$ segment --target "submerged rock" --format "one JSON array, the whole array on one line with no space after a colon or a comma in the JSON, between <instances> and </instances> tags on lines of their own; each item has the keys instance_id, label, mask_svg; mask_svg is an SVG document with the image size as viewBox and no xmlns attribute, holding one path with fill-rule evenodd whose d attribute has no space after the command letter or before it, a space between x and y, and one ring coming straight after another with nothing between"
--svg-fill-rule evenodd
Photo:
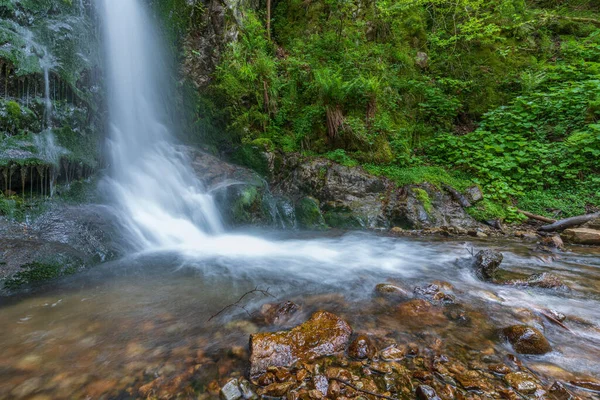
<instances>
[{"instance_id":1,"label":"submerged rock","mask_svg":"<svg viewBox=\"0 0 600 400\"><path fill-rule=\"evenodd\" d=\"M538 386L535 378L531 375L524 372L513 372L508 374L504 377L505 381L518 392L522 394L532 394L537 390Z\"/></svg>"},{"instance_id":2,"label":"submerged rock","mask_svg":"<svg viewBox=\"0 0 600 400\"><path fill-rule=\"evenodd\" d=\"M491 250L482 250L476 254L473 262L473 266L478 276L484 280L489 281L494 281L496 272L503 260L503 255L499 252Z\"/></svg>"},{"instance_id":3,"label":"submerged rock","mask_svg":"<svg viewBox=\"0 0 600 400\"><path fill-rule=\"evenodd\" d=\"M578 398L572 393L560 382L556 381L548 390L549 397L553 400L577 400Z\"/></svg>"},{"instance_id":4,"label":"submerged rock","mask_svg":"<svg viewBox=\"0 0 600 400\"><path fill-rule=\"evenodd\" d=\"M416 388L415 394L417 399L420 400L441 400L434 389L431 387L427 385L421 385Z\"/></svg>"},{"instance_id":5,"label":"submerged rock","mask_svg":"<svg viewBox=\"0 0 600 400\"><path fill-rule=\"evenodd\" d=\"M375 286L375 293L383 297L390 298L407 299L412 297L412 293L408 290L396 285L388 283L382 283Z\"/></svg>"},{"instance_id":6,"label":"submerged rock","mask_svg":"<svg viewBox=\"0 0 600 400\"><path fill-rule=\"evenodd\" d=\"M552 349L550 343L538 329L524 325L515 325L503 329L503 334L512 345L516 352L522 354L544 354L550 352Z\"/></svg>"},{"instance_id":7,"label":"submerged rock","mask_svg":"<svg viewBox=\"0 0 600 400\"><path fill-rule=\"evenodd\" d=\"M250 361L250 372L252 376L265 372L269 367L276 366L288 367L298 361L307 362L323 356L332 355L345 350L352 334L352 330L348 323L339 317L326 311L318 311L309 320L291 330L269 333L258 333L250 336L250 346L251 350Z\"/></svg>"},{"instance_id":8,"label":"submerged rock","mask_svg":"<svg viewBox=\"0 0 600 400\"><path fill-rule=\"evenodd\" d=\"M285 322L291 318L300 308L300 306L290 301L287 301L282 303L276 304L269 303L262 306L260 310L260 318L265 324L270 325L274 325L281 324Z\"/></svg>"}]
</instances>

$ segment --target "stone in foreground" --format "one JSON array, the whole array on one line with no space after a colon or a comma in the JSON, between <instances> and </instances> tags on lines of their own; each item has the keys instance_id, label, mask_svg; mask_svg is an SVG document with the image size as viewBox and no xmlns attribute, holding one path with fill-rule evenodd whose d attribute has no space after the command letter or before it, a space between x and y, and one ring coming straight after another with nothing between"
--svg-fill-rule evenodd
<instances>
[{"instance_id":1,"label":"stone in foreground","mask_svg":"<svg viewBox=\"0 0 600 400\"><path fill-rule=\"evenodd\" d=\"M488 281L492 281L495 279L495 275L496 271L499 267L503 260L503 256L500 252L489 250L482 250L477 253L473 262L473 266L478 276L484 280Z\"/></svg>"},{"instance_id":2,"label":"stone in foreground","mask_svg":"<svg viewBox=\"0 0 600 400\"><path fill-rule=\"evenodd\" d=\"M320 357L331 355L344 351L348 345L352 330L347 322L335 315L325 311L318 311L306 322L288 331L254 334L250 336L250 344L251 352L250 361L251 365L250 372L252 376L263 373L270 367L288 367L299 361L310 361Z\"/></svg>"},{"instance_id":3,"label":"stone in foreground","mask_svg":"<svg viewBox=\"0 0 600 400\"><path fill-rule=\"evenodd\" d=\"M593 229L587 228L576 228L572 229L567 229L560 235L566 242L574 244L589 245L600 245L600 230Z\"/></svg>"},{"instance_id":4,"label":"stone in foreground","mask_svg":"<svg viewBox=\"0 0 600 400\"><path fill-rule=\"evenodd\" d=\"M515 325L503 329L503 333L504 335L512 345L516 352L522 354L544 354L549 352L553 349L548 341L538 329L524 325Z\"/></svg>"}]
</instances>

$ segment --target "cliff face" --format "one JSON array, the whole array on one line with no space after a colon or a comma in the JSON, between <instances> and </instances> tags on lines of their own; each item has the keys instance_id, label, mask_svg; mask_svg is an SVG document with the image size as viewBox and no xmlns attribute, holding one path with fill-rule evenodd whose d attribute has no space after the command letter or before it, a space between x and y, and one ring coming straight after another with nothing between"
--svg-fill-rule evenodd
<instances>
[{"instance_id":1,"label":"cliff face","mask_svg":"<svg viewBox=\"0 0 600 400\"><path fill-rule=\"evenodd\" d=\"M8 0L0 3L0 121L0 131L3 137L0 146L0 187L5 197L26 193L30 196L38 194L45 196L49 194L54 184L60 180L65 181L89 175L99 164L98 140L102 127L100 116L102 108L99 65L98 26L89 0L70 2L59 0Z\"/></svg>"}]
</instances>

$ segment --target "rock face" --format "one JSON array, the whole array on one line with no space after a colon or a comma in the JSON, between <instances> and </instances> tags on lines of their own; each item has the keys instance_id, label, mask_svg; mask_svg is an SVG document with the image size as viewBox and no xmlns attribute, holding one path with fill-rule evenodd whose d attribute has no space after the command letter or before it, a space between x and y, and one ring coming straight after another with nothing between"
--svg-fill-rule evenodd
<instances>
[{"instance_id":1,"label":"rock face","mask_svg":"<svg viewBox=\"0 0 600 400\"><path fill-rule=\"evenodd\" d=\"M516 352L522 354L544 354L550 352L552 349L549 342L538 329L524 325L515 325L503 329L503 334L512 345Z\"/></svg>"},{"instance_id":2,"label":"rock face","mask_svg":"<svg viewBox=\"0 0 600 400\"><path fill-rule=\"evenodd\" d=\"M285 227L291 227L295 225L295 215L293 205L289 204L284 198L275 198L271 193L267 182L259 175L250 169L229 163L201 150L186 146L180 146L179 150L189 159L193 170L215 197L215 203L226 223L233 226L246 225L263 225Z\"/></svg>"},{"instance_id":3,"label":"rock face","mask_svg":"<svg viewBox=\"0 0 600 400\"><path fill-rule=\"evenodd\" d=\"M600 230L588 228L575 228L571 229L567 229L563 232L561 236L566 242L574 244L591 245L600 245Z\"/></svg>"},{"instance_id":4,"label":"rock face","mask_svg":"<svg viewBox=\"0 0 600 400\"><path fill-rule=\"evenodd\" d=\"M250 363L250 372L252 376L263 373L270 367L288 367L298 361L310 361L323 356L332 355L344 351L348 345L352 331L348 323L337 316L325 311L318 311L309 320L289 331L285 331L269 333L259 333L250 336L250 346L251 350Z\"/></svg>"},{"instance_id":5,"label":"rock face","mask_svg":"<svg viewBox=\"0 0 600 400\"><path fill-rule=\"evenodd\" d=\"M503 260L503 256L502 253L490 250L484 250L476 253L473 263L473 267L479 277L484 280L491 281L494 281L496 272L500 265Z\"/></svg>"},{"instance_id":6,"label":"rock face","mask_svg":"<svg viewBox=\"0 0 600 400\"><path fill-rule=\"evenodd\" d=\"M269 169L273 182L277 182L276 194L288 196L296 201L309 197L316 200L327 225L337 228L388 228L396 226L408 229L418 229L447 226L456 226L464 228L475 228L480 226L445 192L430 184L412 185L399 188L389 179L372 175L360 167L347 167L323 158L306 158L296 154L286 155L270 154L265 158L269 160Z\"/></svg>"}]
</instances>

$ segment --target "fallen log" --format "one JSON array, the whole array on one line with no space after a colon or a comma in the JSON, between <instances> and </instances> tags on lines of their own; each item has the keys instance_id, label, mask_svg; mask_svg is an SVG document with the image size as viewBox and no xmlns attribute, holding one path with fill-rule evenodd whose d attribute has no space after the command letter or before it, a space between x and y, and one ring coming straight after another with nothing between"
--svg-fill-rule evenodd
<instances>
[{"instance_id":1,"label":"fallen log","mask_svg":"<svg viewBox=\"0 0 600 400\"><path fill-rule=\"evenodd\" d=\"M471 205L467 198L464 196L462 194L452 187L448 185L444 185L444 189L448 191L454 199L455 200L462 206L460 207L466 208L471 207Z\"/></svg>"},{"instance_id":2,"label":"fallen log","mask_svg":"<svg viewBox=\"0 0 600 400\"><path fill-rule=\"evenodd\" d=\"M557 222L555 219L553 219L538 215L525 211L519 209L518 212L524 215L529 218L550 224Z\"/></svg>"},{"instance_id":3,"label":"fallen log","mask_svg":"<svg viewBox=\"0 0 600 400\"><path fill-rule=\"evenodd\" d=\"M600 217L600 212L590 214L573 217L560 220L548 225L543 226L539 228L540 231L551 232L561 230L580 225Z\"/></svg>"}]
</instances>

